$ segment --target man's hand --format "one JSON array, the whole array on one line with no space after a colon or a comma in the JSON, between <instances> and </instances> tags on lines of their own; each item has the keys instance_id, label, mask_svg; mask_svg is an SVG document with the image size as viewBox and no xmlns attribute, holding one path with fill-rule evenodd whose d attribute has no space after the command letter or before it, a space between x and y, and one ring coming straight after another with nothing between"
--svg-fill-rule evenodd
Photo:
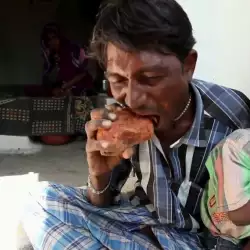
<instances>
[{"instance_id":1,"label":"man's hand","mask_svg":"<svg viewBox=\"0 0 250 250\"><path fill-rule=\"evenodd\" d=\"M86 145L87 159L89 167L89 172L91 176L97 177L107 173L110 173L114 167L118 165L122 158L127 159L131 157L133 153L133 149L129 148L122 152L118 151L116 145L106 141L96 141L96 135L98 128L105 128L107 129L111 127L113 121L117 118L114 112L117 108L120 109L116 105L112 105L107 107L107 109L96 109L91 112L91 120L88 122L86 124L87 144Z\"/></svg>"},{"instance_id":2,"label":"man's hand","mask_svg":"<svg viewBox=\"0 0 250 250\"><path fill-rule=\"evenodd\" d=\"M112 124L112 121L116 120L117 118L114 112L117 108L117 107L113 105L103 109L99 109L91 111L91 120L86 123L86 127L87 141L86 146L87 158L89 169L90 180L93 187L98 191L102 190L107 187L110 181L111 175L112 170L119 164L122 158L127 159L131 157L133 153L133 149L129 148L122 152L118 151L116 145L106 141L96 141L96 135L98 128L110 128ZM103 194L99 195L92 192L91 189L88 189L88 199L93 205L101 207L110 205L112 200L112 196L109 187Z\"/></svg>"}]
</instances>

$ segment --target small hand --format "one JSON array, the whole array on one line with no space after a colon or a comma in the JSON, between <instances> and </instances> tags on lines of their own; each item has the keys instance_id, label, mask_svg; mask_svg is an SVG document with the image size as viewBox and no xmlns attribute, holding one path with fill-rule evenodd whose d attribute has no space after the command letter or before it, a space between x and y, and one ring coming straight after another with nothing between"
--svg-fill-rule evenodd
<instances>
[{"instance_id":1,"label":"small hand","mask_svg":"<svg viewBox=\"0 0 250 250\"><path fill-rule=\"evenodd\" d=\"M73 85L72 82L68 81L70 82L67 82L63 81L63 84L61 88L64 90L66 90L71 89Z\"/></svg>"},{"instance_id":2,"label":"small hand","mask_svg":"<svg viewBox=\"0 0 250 250\"><path fill-rule=\"evenodd\" d=\"M60 88L55 88L55 90L54 88L52 92L54 96L58 97L63 96L63 90Z\"/></svg>"},{"instance_id":3,"label":"small hand","mask_svg":"<svg viewBox=\"0 0 250 250\"><path fill-rule=\"evenodd\" d=\"M67 89L57 88L53 90L53 95L57 97L62 97L71 95L71 89Z\"/></svg>"}]
</instances>

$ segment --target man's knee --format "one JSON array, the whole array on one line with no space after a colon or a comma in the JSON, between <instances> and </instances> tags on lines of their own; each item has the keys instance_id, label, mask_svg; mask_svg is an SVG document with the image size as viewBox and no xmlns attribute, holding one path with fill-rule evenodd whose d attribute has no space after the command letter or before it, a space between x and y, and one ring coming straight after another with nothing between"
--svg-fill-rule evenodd
<instances>
[{"instance_id":1,"label":"man's knee","mask_svg":"<svg viewBox=\"0 0 250 250\"><path fill-rule=\"evenodd\" d=\"M52 201L52 200L57 201L62 201L62 200L66 201L70 201L80 199L84 199L85 195L85 193L83 189L55 183L49 182L41 182L37 184L37 186L29 193L37 200L41 200L42 198L42 203L47 200Z\"/></svg>"},{"instance_id":2,"label":"man's knee","mask_svg":"<svg viewBox=\"0 0 250 250\"><path fill-rule=\"evenodd\" d=\"M44 181L45 182L39 182L35 184L29 192L30 195L37 200L43 199L47 197L53 197L57 196L58 192L53 183Z\"/></svg>"}]
</instances>

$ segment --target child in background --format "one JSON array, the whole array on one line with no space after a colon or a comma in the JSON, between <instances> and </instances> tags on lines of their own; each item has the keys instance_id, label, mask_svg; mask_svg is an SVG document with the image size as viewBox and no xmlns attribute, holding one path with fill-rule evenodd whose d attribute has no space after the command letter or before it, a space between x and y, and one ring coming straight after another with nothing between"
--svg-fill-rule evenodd
<instances>
[{"instance_id":1,"label":"child in background","mask_svg":"<svg viewBox=\"0 0 250 250\"><path fill-rule=\"evenodd\" d=\"M250 249L250 242L246 240L250 235L250 129L249 129L235 131L222 141L213 149L208 158L206 164L209 173L210 179L204 191L201 204L201 214L203 222L213 235L215 235L231 241L236 244L240 243L244 238L247 242L243 249Z\"/></svg>"}]
</instances>

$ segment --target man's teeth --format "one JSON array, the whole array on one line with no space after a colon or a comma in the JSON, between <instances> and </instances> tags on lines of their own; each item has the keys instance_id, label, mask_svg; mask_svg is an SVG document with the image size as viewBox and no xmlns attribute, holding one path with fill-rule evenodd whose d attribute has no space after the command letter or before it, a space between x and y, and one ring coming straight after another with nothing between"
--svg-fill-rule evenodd
<instances>
[{"instance_id":1,"label":"man's teeth","mask_svg":"<svg viewBox=\"0 0 250 250\"><path fill-rule=\"evenodd\" d=\"M156 117L152 117L152 120L154 124L157 124L158 120Z\"/></svg>"}]
</instances>

